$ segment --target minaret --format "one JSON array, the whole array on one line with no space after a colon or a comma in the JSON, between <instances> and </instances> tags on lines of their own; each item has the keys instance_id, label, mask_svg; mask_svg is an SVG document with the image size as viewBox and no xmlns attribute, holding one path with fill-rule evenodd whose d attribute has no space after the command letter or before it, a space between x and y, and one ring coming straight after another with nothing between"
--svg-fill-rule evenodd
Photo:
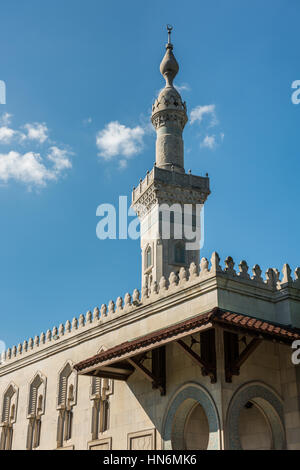
<instances>
[{"instance_id":1,"label":"minaret","mask_svg":"<svg viewBox=\"0 0 300 470\"><path fill-rule=\"evenodd\" d=\"M143 291L154 288L153 284L159 282L163 275L167 281L171 272L178 273L181 267L188 267L192 261L198 266L200 253L200 242L198 238L192 243L193 234L197 228L199 236L199 220L198 213L210 193L208 177L195 176L190 173L186 174L184 168L184 149L182 133L188 119L185 103L173 85L173 81L179 70L178 64L173 53L173 46L170 39L172 27L168 26L168 42L166 46L166 52L160 66L160 71L164 78L166 83L153 105L151 120L156 132L156 152L155 163L153 168L132 192L132 206L139 217L141 226L142 282Z\"/></svg>"}]
</instances>

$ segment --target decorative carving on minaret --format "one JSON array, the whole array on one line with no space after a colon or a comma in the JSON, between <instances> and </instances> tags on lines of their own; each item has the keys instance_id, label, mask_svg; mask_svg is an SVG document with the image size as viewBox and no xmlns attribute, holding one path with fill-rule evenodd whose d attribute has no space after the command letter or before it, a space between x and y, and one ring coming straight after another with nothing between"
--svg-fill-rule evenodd
<instances>
[{"instance_id":1,"label":"decorative carving on minaret","mask_svg":"<svg viewBox=\"0 0 300 470\"><path fill-rule=\"evenodd\" d=\"M171 35L172 27L167 25L168 35L168 42L166 45L166 53L160 65L160 71L165 79L166 83L152 107L152 112L151 121L157 133L156 148L156 165L161 168L169 169L173 166L175 171L184 173L184 150L182 136L182 132L187 122L186 103L182 99L180 95L173 85L173 81L179 70L179 66L173 53L173 46L171 43Z\"/></svg>"}]
</instances>

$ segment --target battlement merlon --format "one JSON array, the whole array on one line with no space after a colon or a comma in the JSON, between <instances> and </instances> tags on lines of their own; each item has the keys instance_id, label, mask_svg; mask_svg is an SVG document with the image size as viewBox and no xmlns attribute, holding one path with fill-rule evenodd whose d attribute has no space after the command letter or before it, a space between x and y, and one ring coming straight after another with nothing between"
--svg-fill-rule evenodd
<instances>
[{"instance_id":1,"label":"battlement merlon","mask_svg":"<svg viewBox=\"0 0 300 470\"><path fill-rule=\"evenodd\" d=\"M31 361L33 356L42 357L49 356L51 350L54 354L57 349L66 348L81 341L85 341L89 338L101 336L109 331L114 331L128 322L139 321L145 316L153 315L159 324L166 319L166 312L170 310L170 314L174 322L174 304L180 306L180 319L191 317L195 314L203 313L215 307L269 321L277 322L284 325L300 328L300 267L295 268L293 277L290 265L285 264L282 269L282 278L276 268L268 268L264 279L260 267L257 263L252 269L252 276L245 260L240 262L236 271L234 260L229 256L224 260L225 267L221 266L219 254L214 252L209 263L206 258L202 258L199 267L192 262L188 269L182 267L178 274L172 272L168 279L162 277L159 281L152 284L151 289L143 288L141 293L137 288L132 294L126 293L124 298L118 297L115 301L111 300L108 305L102 304L100 309L96 306L93 313L89 310L86 314L60 325L48 330L4 351L0 357L0 376L5 373L6 368L15 363L17 368L22 366L23 361ZM184 304L191 302L195 304L193 308L184 309Z\"/></svg>"}]
</instances>

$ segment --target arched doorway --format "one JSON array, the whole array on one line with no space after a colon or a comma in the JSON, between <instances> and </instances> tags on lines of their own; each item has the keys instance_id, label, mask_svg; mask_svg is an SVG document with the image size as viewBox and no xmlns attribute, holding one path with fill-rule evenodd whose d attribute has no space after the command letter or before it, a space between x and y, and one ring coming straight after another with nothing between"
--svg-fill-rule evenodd
<instances>
[{"instance_id":1,"label":"arched doorway","mask_svg":"<svg viewBox=\"0 0 300 470\"><path fill-rule=\"evenodd\" d=\"M184 440L185 450L206 450L208 446L209 438L209 426L207 417L205 412L202 406L199 403L193 406L186 420L184 431Z\"/></svg>"},{"instance_id":2,"label":"arched doorway","mask_svg":"<svg viewBox=\"0 0 300 470\"><path fill-rule=\"evenodd\" d=\"M261 408L252 401L248 401L242 409L241 408L239 419L239 435L241 446L243 450L271 450L273 445L272 438L272 430L267 417Z\"/></svg>"},{"instance_id":3,"label":"arched doorway","mask_svg":"<svg viewBox=\"0 0 300 470\"><path fill-rule=\"evenodd\" d=\"M231 401L228 410L226 428L226 436L227 448L232 449L258 450L285 449L285 436L283 422L283 410L282 403L278 395L269 387L261 383L251 383L242 387L236 392Z\"/></svg>"},{"instance_id":4,"label":"arched doorway","mask_svg":"<svg viewBox=\"0 0 300 470\"><path fill-rule=\"evenodd\" d=\"M164 449L182 450L213 449L220 449L220 430L218 413L214 401L207 391L201 386L195 383L191 383L183 386L177 391L171 400L164 420L163 431Z\"/></svg>"}]
</instances>

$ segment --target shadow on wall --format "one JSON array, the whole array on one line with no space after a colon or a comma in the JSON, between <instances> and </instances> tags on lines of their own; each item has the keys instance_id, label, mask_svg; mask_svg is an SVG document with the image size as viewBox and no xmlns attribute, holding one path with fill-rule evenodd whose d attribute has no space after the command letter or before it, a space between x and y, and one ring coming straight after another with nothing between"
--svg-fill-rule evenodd
<instances>
[{"instance_id":1,"label":"shadow on wall","mask_svg":"<svg viewBox=\"0 0 300 470\"><path fill-rule=\"evenodd\" d=\"M152 390L151 383L136 372L128 380L127 384L146 414L160 434L163 441L163 449L168 450L192 450L221 449L220 424L218 411L213 399L205 387L195 382L190 382L180 386L173 395L160 396L159 391ZM282 402L279 396L269 387L262 383L252 382L240 387L233 395L227 411L226 428L225 436L227 449L284 449L286 445L285 437Z\"/></svg>"},{"instance_id":2,"label":"shadow on wall","mask_svg":"<svg viewBox=\"0 0 300 470\"><path fill-rule=\"evenodd\" d=\"M158 390L152 390L151 383L136 372L128 379L127 384L141 406L151 421L162 437L164 449L184 450L189 448L191 450L220 449L220 424L217 409L212 398L206 389L196 382L189 382L179 387L173 395L161 396ZM147 367L150 367L150 361L143 364ZM168 382L167 384L167 394L168 392Z\"/></svg>"}]
</instances>

